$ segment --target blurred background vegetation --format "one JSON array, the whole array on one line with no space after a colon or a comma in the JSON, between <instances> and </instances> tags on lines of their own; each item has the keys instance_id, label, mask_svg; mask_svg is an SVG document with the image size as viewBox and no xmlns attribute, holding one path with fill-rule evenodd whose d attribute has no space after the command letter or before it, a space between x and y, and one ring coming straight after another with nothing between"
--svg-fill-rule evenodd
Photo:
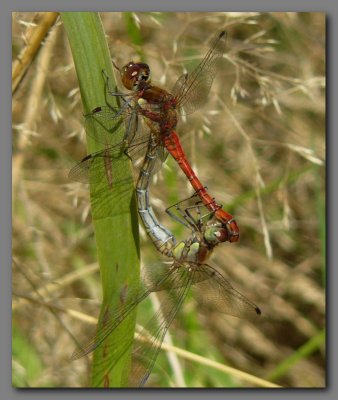
<instances>
[{"instance_id":1,"label":"blurred background vegetation","mask_svg":"<svg viewBox=\"0 0 338 400\"><path fill-rule=\"evenodd\" d=\"M218 71L207 105L179 123L178 129L183 145L201 180L226 210L234 214L241 231L241 243L218 246L210 260L232 283L235 287L262 308L263 316L254 324L204 309L191 296L186 301L168 336L173 345L287 387L324 387L325 381L325 15L321 13L101 13L113 60L120 66L131 60L143 60L151 65L153 83L170 89L184 68L190 69L205 53L207 43L217 30L226 29L229 37L227 52ZM13 276L13 385L23 387L80 387L88 384L90 360L70 362L69 358L78 341L83 342L94 331L100 297L100 279L90 213L87 188L67 181L67 168L85 155L82 109L77 80L67 38L59 18L43 42L40 50L13 94ZM149 381L151 386L223 387L247 387L251 384L230 374L162 350ZM189 196L191 189L173 161L169 158L152 185L151 200L159 219L181 239L188 234L164 214L165 208ZM13 13L13 61L27 44L27 38L40 22L35 13ZM143 264L156 261L158 256L143 231L141 248ZM154 300L140 307L139 313L150 313Z\"/></svg>"}]
</instances>

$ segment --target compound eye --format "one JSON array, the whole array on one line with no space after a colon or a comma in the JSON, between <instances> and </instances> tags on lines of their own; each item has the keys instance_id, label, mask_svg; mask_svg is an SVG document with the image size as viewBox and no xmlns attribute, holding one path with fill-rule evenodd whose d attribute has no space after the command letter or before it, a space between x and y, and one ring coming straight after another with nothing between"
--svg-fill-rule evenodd
<instances>
[{"instance_id":1,"label":"compound eye","mask_svg":"<svg viewBox=\"0 0 338 400\"><path fill-rule=\"evenodd\" d=\"M208 229L207 229L204 234L205 240L211 244L215 244L213 245L227 241L228 237L228 234L226 228L213 227Z\"/></svg>"}]
</instances>

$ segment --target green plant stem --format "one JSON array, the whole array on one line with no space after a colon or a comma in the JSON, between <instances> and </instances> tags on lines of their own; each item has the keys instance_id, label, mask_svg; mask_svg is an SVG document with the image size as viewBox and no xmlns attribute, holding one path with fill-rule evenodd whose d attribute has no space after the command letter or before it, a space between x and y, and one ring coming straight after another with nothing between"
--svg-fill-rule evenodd
<instances>
[{"instance_id":1,"label":"green plant stem","mask_svg":"<svg viewBox=\"0 0 338 400\"><path fill-rule=\"evenodd\" d=\"M98 328L106 322L107 315L122 302L126 289L137 284L139 279L139 248L138 225L134 189L129 159L126 157L118 160L119 166L125 173L127 187L114 188L114 193L106 189L107 199L112 202L117 202L111 209L106 215L98 217L95 209L94 202L92 202L92 213L102 284L103 301L99 319ZM106 105L105 86L101 70L105 70L112 82L113 74L109 52L100 18L97 13L85 12L63 12L61 16L67 33L73 56L79 83L84 110L86 114L97 106ZM110 359L109 349L120 340L127 340L134 336L136 311L122 323L104 342L94 353L92 372L92 386L120 387L130 356L128 351L113 368L114 361ZM94 152L103 148L87 136L88 152ZM120 198L118 191L123 191L123 204L119 204ZM118 209L122 212L117 213L112 211Z\"/></svg>"},{"instance_id":2,"label":"green plant stem","mask_svg":"<svg viewBox=\"0 0 338 400\"><path fill-rule=\"evenodd\" d=\"M269 381L275 381L285 375L295 364L304 359L310 356L313 352L318 350L324 343L325 346L325 330L321 330L317 335L313 337L307 342L303 345L295 352L291 355L285 359L265 378Z\"/></svg>"}]
</instances>

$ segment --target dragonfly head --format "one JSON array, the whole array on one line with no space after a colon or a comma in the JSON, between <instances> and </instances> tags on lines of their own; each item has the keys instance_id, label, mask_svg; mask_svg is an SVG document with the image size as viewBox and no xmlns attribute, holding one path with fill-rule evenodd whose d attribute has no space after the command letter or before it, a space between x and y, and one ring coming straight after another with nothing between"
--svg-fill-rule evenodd
<instances>
[{"instance_id":1,"label":"dragonfly head","mask_svg":"<svg viewBox=\"0 0 338 400\"><path fill-rule=\"evenodd\" d=\"M212 225L214 226L207 227L203 233L205 241L209 244L213 246L215 246L220 243L224 242L228 240L228 233L226 228L216 225Z\"/></svg>"},{"instance_id":2,"label":"dragonfly head","mask_svg":"<svg viewBox=\"0 0 338 400\"><path fill-rule=\"evenodd\" d=\"M150 69L148 65L144 63L135 63L131 61L122 68L120 72L123 85L126 89L135 91L143 89L145 86L151 82Z\"/></svg>"}]
</instances>

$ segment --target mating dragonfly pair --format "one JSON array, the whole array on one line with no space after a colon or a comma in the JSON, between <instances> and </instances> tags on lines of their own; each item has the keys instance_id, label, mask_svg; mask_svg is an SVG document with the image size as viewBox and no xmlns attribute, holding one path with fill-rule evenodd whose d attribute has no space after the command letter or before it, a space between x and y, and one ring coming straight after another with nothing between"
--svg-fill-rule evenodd
<instances>
[{"instance_id":1,"label":"mating dragonfly pair","mask_svg":"<svg viewBox=\"0 0 338 400\"><path fill-rule=\"evenodd\" d=\"M139 215L148 234L157 249L171 260L171 265L157 268L144 267L142 287L128 287L128 300L106 318L104 324L87 344L74 352L72 359L80 358L102 345L107 337L112 333L137 305L153 292L165 293L168 300L161 303L161 311L150 320L141 333L142 341L135 344L132 353L133 367L132 380L128 381L127 386L144 386L153 367L165 335L191 288L202 303L205 296L211 295L217 310L230 315L252 319L261 313L258 307L234 289L231 285L217 270L205 263L212 250L223 241L236 242L239 238L239 231L234 218L219 205L202 184L188 162L175 130L179 113L189 114L205 103L219 62L225 52L226 34L223 30L215 36L206 55L192 73L181 75L170 93L151 84L148 64L130 62L120 70L122 83L131 93L125 94L112 92L106 76L106 88L109 95L118 96L123 104L118 108L104 106L98 107L86 116L86 133L105 146L105 150L87 156L70 171L69 177L73 180L91 183L94 188L92 192L92 204L98 213L110 204L107 200L101 203L102 185L108 187L110 192L123 183L123 171L119 169L119 158L125 153L134 161L141 159L142 163L136 185L136 191ZM159 222L150 205L149 196L150 180L169 153L173 156L195 190L194 205L184 208L181 202L166 210L171 216L191 230L191 234L186 240L178 242L172 233ZM115 361L109 367L113 367L132 344L129 340L116 343L109 357ZM138 129L138 118L143 118L148 129ZM116 142L123 132L123 141Z\"/></svg>"}]
</instances>

